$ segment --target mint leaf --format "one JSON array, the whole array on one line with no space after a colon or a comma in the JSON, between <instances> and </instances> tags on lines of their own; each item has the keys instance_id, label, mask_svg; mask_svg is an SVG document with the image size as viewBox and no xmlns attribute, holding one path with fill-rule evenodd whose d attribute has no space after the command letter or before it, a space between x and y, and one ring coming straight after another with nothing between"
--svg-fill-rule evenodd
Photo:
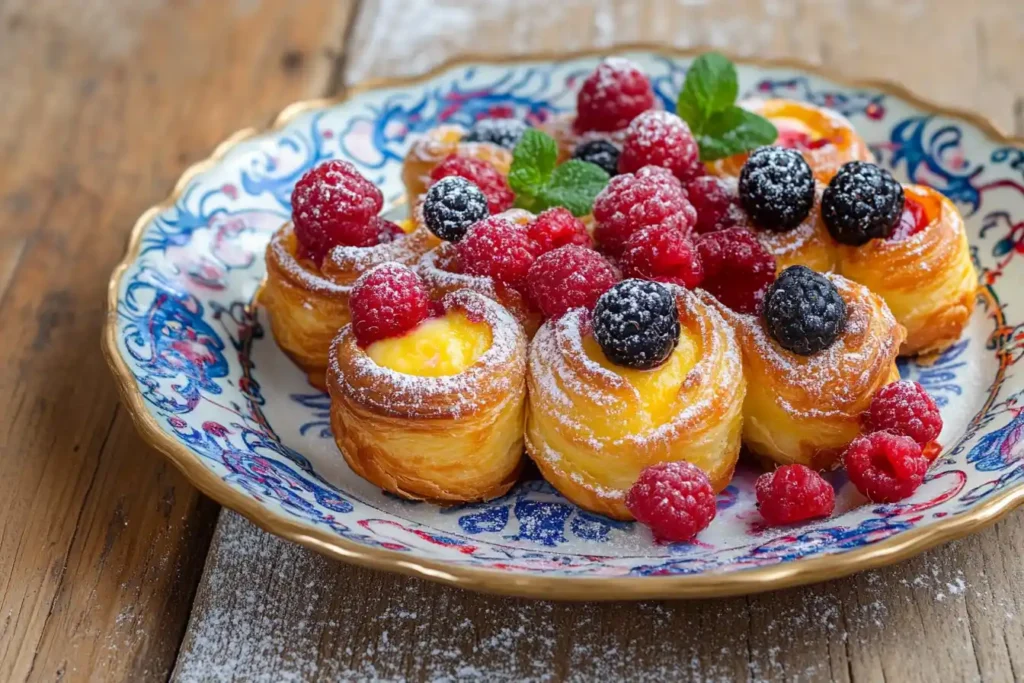
<instances>
[{"instance_id":1,"label":"mint leaf","mask_svg":"<svg viewBox=\"0 0 1024 683\"><path fill-rule=\"evenodd\" d=\"M544 209L562 205L567 208L576 216L583 216L591 212L594 200L607 184L610 177L606 171L592 163L576 159L572 159L555 168L547 184L537 195L537 209Z\"/></svg>"},{"instance_id":2,"label":"mint leaf","mask_svg":"<svg viewBox=\"0 0 1024 683\"><path fill-rule=\"evenodd\" d=\"M534 196L548 180L555 168L558 154L557 144L552 137L538 130L530 128L526 130L513 152L513 158L508 178L510 186L517 195Z\"/></svg>"},{"instance_id":3,"label":"mint leaf","mask_svg":"<svg viewBox=\"0 0 1024 683\"><path fill-rule=\"evenodd\" d=\"M713 114L725 110L733 105L738 95L738 77L734 65L725 57L717 53L706 53L697 58L688 69L684 83L677 102L677 113L698 134L704 132L704 126Z\"/></svg>"},{"instance_id":4,"label":"mint leaf","mask_svg":"<svg viewBox=\"0 0 1024 683\"><path fill-rule=\"evenodd\" d=\"M708 162L734 155L774 142L777 138L777 130L771 122L758 115L734 105L711 116L707 121L701 133L697 136L701 161Z\"/></svg>"}]
</instances>

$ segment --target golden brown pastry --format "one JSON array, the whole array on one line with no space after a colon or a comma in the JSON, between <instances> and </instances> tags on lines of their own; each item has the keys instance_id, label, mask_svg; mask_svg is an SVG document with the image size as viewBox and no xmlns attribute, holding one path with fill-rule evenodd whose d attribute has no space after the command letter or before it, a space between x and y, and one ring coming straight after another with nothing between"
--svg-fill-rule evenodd
<instances>
[{"instance_id":1,"label":"golden brown pastry","mask_svg":"<svg viewBox=\"0 0 1024 683\"><path fill-rule=\"evenodd\" d=\"M542 313L529 302L522 293L488 277L471 275L460 271L455 245L449 242L444 242L420 258L417 270L427 287L433 299L437 299L449 293L464 289L473 290L503 305L523 327L528 338L532 339L542 320ZM532 213L519 209L514 209L498 214L520 224L528 223L533 217Z\"/></svg>"},{"instance_id":2,"label":"golden brown pastry","mask_svg":"<svg viewBox=\"0 0 1024 683\"><path fill-rule=\"evenodd\" d=\"M390 261L412 264L424 253L441 242L424 227L405 222L403 228L413 229L411 233L394 241L370 247L337 246L329 253L320 268L311 260L301 257L293 225L289 221L273 235L265 252L267 275L258 295L258 303L265 307L269 317L271 331L278 345L308 376L310 384L324 390L328 350L338 331L349 322L348 300L352 284L362 273L379 264Z\"/></svg>"},{"instance_id":3,"label":"golden brown pastry","mask_svg":"<svg viewBox=\"0 0 1024 683\"><path fill-rule=\"evenodd\" d=\"M749 99L740 103L741 106L770 120L779 131L779 137L775 144L798 149L810 166L819 182L827 184L843 164L851 160L874 161L873 156L864 141L845 117L834 111L807 103L784 99ZM749 154L742 153L706 164L708 171L714 175L737 177Z\"/></svg>"},{"instance_id":4,"label":"golden brown pastry","mask_svg":"<svg viewBox=\"0 0 1024 683\"><path fill-rule=\"evenodd\" d=\"M504 494L516 482L522 463L527 341L520 327L500 305L472 291L462 291L443 297L444 316L430 319L399 338L377 341L365 349L357 344L351 325L344 327L331 346L327 386L331 397L331 424L335 439L346 461L356 473L385 490L406 498L448 502L484 501Z\"/></svg>"},{"instance_id":5,"label":"golden brown pastry","mask_svg":"<svg viewBox=\"0 0 1024 683\"><path fill-rule=\"evenodd\" d=\"M907 330L907 337L900 351L902 356L941 351L959 338L973 311L977 295L978 277L974 269L962 217L950 200L933 189L918 185L903 185L907 205L916 202L924 218L921 228L909 235L898 227L889 238L872 240L861 246L838 245L838 269L843 275L864 285L884 298L895 317Z\"/></svg>"},{"instance_id":6,"label":"golden brown pastry","mask_svg":"<svg viewBox=\"0 0 1024 683\"><path fill-rule=\"evenodd\" d=\"M467 131L459 125L443 125L429 131L412 144L403 160L402 179L406 189L409 204L413 205L432 183L429 173L451 154L479 159L491 163L503 176L508 174L512 158L511 151L497 145L485 142L461 142Z\"/></svg>"},{"instance_id":7,"label":"golden brown pastry","mask_svg":"<svg viewBox=\"0 0 1024 683\"><path fill-rule=\"evenodd\" d=\"M529 393L526 434L527 450L547 480L569 499L585 509L620 519L633 519L624 504L625 494L645 467L659 462L686 460L705 470L717 492L730 482L740 449L741 411L746 384L734 332L704 293L674 287L681 326L679 343L667 361L653 370L635 370L614 365L605 356L590 331L588 313L576 308L559 319L545 322L531 345L528 370Z\"/></svg>"},{"instance_id":8,"label":"golden brown pastry","mask_svg":"<svg viewBox=\"0 0 1024 683\"><path fill-rule=\"evenodd\" d=\"M734 325L742 352L748 387L743 407L743 441L754 454L778 464L800 463L818 469L833 468L847 444L860 433L860 419L878 388L899 378L895 360L906 331L895 319L882 298L862 286L838 275L825 274L835 285L846 306L845 329L830 347L813 355L803 356L784 349L769 335L762 317L735 312L716 302L718 308Z\"/></svg>"}]
</instances>

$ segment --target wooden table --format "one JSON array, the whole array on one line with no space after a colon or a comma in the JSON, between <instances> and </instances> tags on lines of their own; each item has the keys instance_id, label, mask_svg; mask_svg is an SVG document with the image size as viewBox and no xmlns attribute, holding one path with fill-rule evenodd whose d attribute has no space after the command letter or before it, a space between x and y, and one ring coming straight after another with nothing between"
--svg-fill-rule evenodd
<instances>
[{"instance_id":1,"label":"wooden table","mask_svg":"<svg viewBox=\"0 0 1024 683\"><path fill-rule=\"evenodd\" d=\"M258 531L203 497L137 437L117 398L98 346L106 282L136 215L163 196L183 169L237 128L261 124L294 99L330 94L364 78L419 72L461 52L505 53L601 46L640 40L719 47L739 54L799 57L853 75L890 78L943 103L977 109L1016 134L1024 134L1024 6L1017 0L810 1L776 0L625 2L346 0L77 0L0 0L0 425L0 680L378 680L808 679L925 681L1024 679L1024 516L1017 514L989 530L901 565L827 584L756 597L709 602L577 605L492 598L340 565Z\"/></svg>"}]
</instances>

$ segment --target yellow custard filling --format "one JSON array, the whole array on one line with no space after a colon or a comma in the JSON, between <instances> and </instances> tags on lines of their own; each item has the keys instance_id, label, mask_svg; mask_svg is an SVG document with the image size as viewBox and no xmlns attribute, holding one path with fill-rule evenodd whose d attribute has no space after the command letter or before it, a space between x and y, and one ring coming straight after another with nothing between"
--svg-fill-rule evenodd
<instances>
[{"instance_id":1,"label":"yellow custard filling","mask_svg":"<svg viewBox=\"0 0 1024 683\"><path fill-rule=\"evenodd\" d=\"M621 377L636 389L642 408L619 420L614 421L606 420L597 422L605 436L612 437L623 434L634 434L668 422L680 409L676 400L683 383L701 356L701 342L699 337L685 327L681 332L676 348L663 364L650 370L638 370L616 365L608 359L592 335L586 336L583 340L584 351L590 359Z\"/></svg>"},{"instance_id":2,"label":"yellow custard filling","mask_svg":"<svg viewBox=\"0 0 1024 683\"><path fill-rule=\"evenodd\" d=\"M367 355L379 365L409 375L429 377L456 375L468 368L489 349L492 343L491 327L485 322L471 321L462 311L449 311L442 317L429 319L404 335L375 342L366 349Z\"/></svg>"},{"instance_id":3,"label":"yellow custard filling","mask_svg":"<svg viewBox=\"0 0 1024 683\"><path fill-rule=\"evenodd\" d=\"M396 224L407 234L412 233L416 227L416 223L411 219L406 218L396 221Z\"/></svg>"}]
</instances>

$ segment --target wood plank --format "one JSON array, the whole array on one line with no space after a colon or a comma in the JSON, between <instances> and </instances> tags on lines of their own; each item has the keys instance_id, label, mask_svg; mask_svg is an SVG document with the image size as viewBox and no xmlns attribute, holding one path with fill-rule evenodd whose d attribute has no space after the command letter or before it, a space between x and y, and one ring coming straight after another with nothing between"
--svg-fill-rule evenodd
<instances>
[{"instance_id":1,"label":"wood plank","mask_svg":"<svg viewBox=\"0 0 1024 683\"><path fill-rule=\"evenodd\" d=\"M351 5L322 0L222 3L145 2L92 0L69 5L16 0L0 4L0 183L3 295L0 299L0 464L4 472L0 489L0 680L71 678L115 680L164 677L173 663L217 510L136 436L125 414L117 411L116 392L98 347L108 275L121 255L129 228L145 207L163 198L181 171L237 128L261 124L293 99L321 94L331 77Z\"/></svg>"},{"instance_id":2,"label":"wood plank","mask_svg":"<svg viewBox=\"0 0 1024 683\"><path fill-rule=\"evenodd\" d=\"M265 534L232 513L222 514L173 680L181 681L232 680L668 680L1005 681L1024 677L1024 569L1016 549L1024 546L1024 516L1016 514L993 528L899 565L820 585L739 599L672 603L559 604L483 596L339 564ZM1004 0L875 3L738 0L728 3L651 1L647 2L518 0L513 2L383 0L363 4L346 67L346 81L421 72L461 52L512 54L649 40L685 46L710 45L741 54L803 58L856 76L889 78L947 104L981 110L1006 128L1024 129L1024 73L1014 68L1024 36L1024 5Z\"/></svg>"}]
</instances>

